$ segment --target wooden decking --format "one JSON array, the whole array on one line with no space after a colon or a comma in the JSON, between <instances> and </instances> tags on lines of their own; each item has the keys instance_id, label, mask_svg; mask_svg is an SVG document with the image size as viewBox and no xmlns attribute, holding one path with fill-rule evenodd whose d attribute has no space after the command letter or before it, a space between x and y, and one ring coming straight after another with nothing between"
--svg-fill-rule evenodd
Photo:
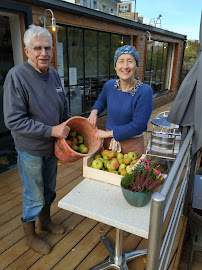
<instances>
[{"instance_id":1,"label":"wooden decking","mask_svg":"<svg viewBox=\"0 0 202 270\"><path fill-rule=\"evenodd\" d=\"M46 256L42 256L35 253L25 244L23 231L21 227L22 201L22 193L23 187L17 169L5 173L0 175L0 270L7 269L13 270L20 269L24 270L29 269L44 270L48 269L65 270L86 270L104 260L109 255L103 244L100 240L100 236L105 235L113 244L115 237L115 229L111 228L105 233L99 233L100 222L95 221L58 208L58 201L83 180L82 171L82 159L72 164L58 164L57 187L56 185L57 195L51 209L52 220L57 223L61 223L66 229L65 235L59 236L55 236L45 232L37 231L42 238L50 244L52 248L52 252ZM183 244L184 234L186 230L186 224L187 220L184 217L181 221L168 270L178 269L178 264L180 270L186 270L190 254L190 244L189 242L184 245L181 262L180 257ZM124 251L147 248L147 240L131 234L124 240ZM141 257L128 263L129 269L136 269L141 270L145 269L145 258ZM197 270L202 269L202 261L199 253L194 257L192 270ZM169 110L171 103L153 111L152 117L161 111ZM99 119L99 127L104 128L105 117Z\"/></svg>"}]
</instances>

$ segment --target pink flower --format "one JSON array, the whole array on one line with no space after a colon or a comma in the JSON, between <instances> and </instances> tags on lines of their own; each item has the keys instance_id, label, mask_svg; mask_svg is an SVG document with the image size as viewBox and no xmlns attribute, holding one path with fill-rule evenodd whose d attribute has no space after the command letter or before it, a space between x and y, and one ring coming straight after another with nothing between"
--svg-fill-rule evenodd
<instances>
[{"instance_id":1,"label":"pink flower","mask_svg":"<svg viewBox=\"0 0 202 270\"><path fill-rule=\"evenodd\" d=\"M161 173L160 169L159 171L158 169L156 172L157 175L160 175Z\"/></svg>"},{"instance_id":2,"label":"pink flower","mask_svg":"<svg viewBox=\"0 0 202 270\"><path fill-rule=\"evenodd\" d=\"M150 170L150 166L148 165L147 165L144 167L148 170Z\"/></svg>"}]
</instances>

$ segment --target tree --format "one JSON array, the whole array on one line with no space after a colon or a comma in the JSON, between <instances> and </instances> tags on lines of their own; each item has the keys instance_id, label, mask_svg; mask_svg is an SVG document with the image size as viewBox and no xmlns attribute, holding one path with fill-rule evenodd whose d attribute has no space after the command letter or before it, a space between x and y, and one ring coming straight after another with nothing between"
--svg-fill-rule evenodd
<instances>
[{"instance_id":1,"label":"tree","mask_svg":"<svg viewBox=\"0 0 202 270\"><path fill-rule=\"evenodd\" d=\"M198 54L200 50L200 45L198 41L198 40L193 41L189 40L188 39L187 44L185 49L184 58L182 74L182 78L181 76L182 81L183 81L185 77L191 69L193 66L196 60Z\"/></svg>"}]
</instances>

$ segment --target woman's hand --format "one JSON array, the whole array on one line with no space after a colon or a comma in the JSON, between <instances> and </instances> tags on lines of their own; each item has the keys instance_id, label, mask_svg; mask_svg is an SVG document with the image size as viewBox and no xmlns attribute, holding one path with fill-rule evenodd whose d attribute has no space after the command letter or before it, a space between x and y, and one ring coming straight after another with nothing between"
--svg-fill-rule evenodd
<instances>
[{"instance_id":1,"label":"woman's hand","mask_svg":"<svg viewBox=\"0 0 202 270\"><path fill-rule=\"evenodd\" d=\"M88 120L92 126L93 125L95 128L96 126L97 120L98 110L94 109L95 110L92 110L88 118Z\"/></svg>"},{"instance_id":2,"label":"woman's hand","mask_svg":"<svg viewBox=\"0 0 202 270\"><path fill-rule=\"evenodd\" d=\"M98 131L98 136L99 134L100 138L104 138L113 137L113 131L104 131L100 129Z\"/></svg>"}]
</instances>

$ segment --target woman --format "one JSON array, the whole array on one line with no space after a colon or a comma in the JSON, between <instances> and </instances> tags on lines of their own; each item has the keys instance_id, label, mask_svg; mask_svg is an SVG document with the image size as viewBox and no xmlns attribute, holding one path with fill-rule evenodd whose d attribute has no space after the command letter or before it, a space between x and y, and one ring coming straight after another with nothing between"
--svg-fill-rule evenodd
<instances>
[{"instance_id":1,"label":"woman","mask_svg":"<svg viewBox=\"0 0 202 270\"><path fill-rule=\"evenodd\" d=\"M139 61L137 50L132 46L125 45L116 50L114 58L114 66L119 79L113 79L106 82L100 95L99 96L92 109L88 121L94 126L96 125L98 114L107 109L107 120L105 124L107 130L99 130L99 136L104 139L104 148L108 148L113 150L122 152L124 154L132 151L136 153L137 157L140 157L144 151L144 140L143 133L147 128L147 124L153 108L152 91L150 86L142 83L142 82L134 77Z\"/></svg>"}]
</instances>

